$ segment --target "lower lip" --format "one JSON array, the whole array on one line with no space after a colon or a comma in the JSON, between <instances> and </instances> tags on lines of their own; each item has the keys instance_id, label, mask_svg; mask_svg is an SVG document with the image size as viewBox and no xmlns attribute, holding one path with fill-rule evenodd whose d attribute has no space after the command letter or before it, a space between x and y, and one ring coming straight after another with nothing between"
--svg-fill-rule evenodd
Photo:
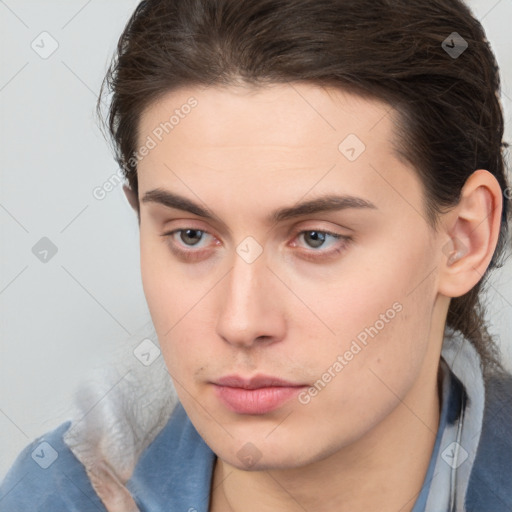
<instances>
[{"instance_id":1,"label":"lower lip","mask_svg":"<svg viewBox=\"0 0 512 512\"><path fill-rule=\"evenodd\" d=\"M300 391L308 386L292 387L268 387L253 389L247 389L213 385L217 396L230 410L239 414L264 414L278 408L285 402L300 393Z\"/></svg>"}]
</instances>

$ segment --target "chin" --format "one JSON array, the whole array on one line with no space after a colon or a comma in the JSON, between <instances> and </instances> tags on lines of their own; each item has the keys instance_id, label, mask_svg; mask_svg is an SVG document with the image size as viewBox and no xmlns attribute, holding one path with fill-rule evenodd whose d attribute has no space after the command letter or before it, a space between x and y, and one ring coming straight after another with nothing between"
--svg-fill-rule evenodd
<instances>
[{"instance_id":1,"label":"chin","mask_svg":"<svg viewBox=\"0 0 512 512\"><path fill-rule=\"evenodd\" d=\"M289 439L286 444L277 444L270 442L261 442L256 438L247 437L242 440L238 439L235 443L224 444L219 450L215 449L217 456L232 466L245 471L286 470L302 467L326 458L334 452L331 446L314 446L306 440L295 442ZM301 451L298 447L302 447Z\"/></svg>"},{"instance_id":2,"label":"chin","mask_svg":"<svg viewBox=\"0 0 512 512\"><path fill-rule=\"evenodd\" d=\"M293 469L307 465L309 461L303 461L297 458L296 454L292 453L280 455L274 453L269 457L262 456L257 462L240 460L237 455L237 453L229 455L231 456L227 459L223 459L227 461L226 462L240 470L247 471L285 470Z\"/></svg>"}]
</instances>

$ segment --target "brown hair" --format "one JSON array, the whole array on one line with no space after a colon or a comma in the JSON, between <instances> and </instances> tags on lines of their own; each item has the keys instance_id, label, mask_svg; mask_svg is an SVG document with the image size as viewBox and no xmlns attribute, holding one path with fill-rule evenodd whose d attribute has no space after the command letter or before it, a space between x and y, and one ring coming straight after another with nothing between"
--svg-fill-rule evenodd
<instances>
[{"instance_id":1,"label":"brown hair","mask_svg":"<svg viewBox=\"0 0 512 512\"><path fill-rule=\"evenodd\" d=\"M298 81L321 85L332 85L387 102L398 112L398 153L414 166L424 185L427 217L434 228L439 213L458 203L463 185L473 171L482 168L492 173L504 191L508 190L504 164L503 116L499 99L500 83L498 66L481 25L460 0L145 0L139 4L126 26L103 84L98 102L98 115L105 88L112 93L107 122L116 158L134 192L138 194L136 150L139 119L144 110L163 95L179 87L198 85L228 85L242 82L254 86ZM451 301L447 319L448 326L460 331L474 344L482 359L484 374L502 370L498 350L485 324L485 311L480 299L483 278L470 292ZM497 266L507 240L508 194L504 194L504 204L499 242L490 267ZM453 32L460 34L469 47L459 56L450 55L442 41L448 40L453 48Z\"/></svg>"}]
</instances>

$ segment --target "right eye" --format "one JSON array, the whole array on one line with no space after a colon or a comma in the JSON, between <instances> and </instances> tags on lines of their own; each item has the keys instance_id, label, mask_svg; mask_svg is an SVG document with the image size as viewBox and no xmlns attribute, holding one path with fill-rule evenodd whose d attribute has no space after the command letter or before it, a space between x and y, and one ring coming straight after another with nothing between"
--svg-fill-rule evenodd
<instances>
[{"instance_id":1,"label":"right eye","mask_svg":"<svg viewBox=\"0 0 512 512\"><path fill-rule=\"evenodd\" d=\"M204 252L199 249L204 249L208 246L205 244L201 244L202 241L207 239L205 235L214 238L212 235L203 230L187 227L189 228L180 228L163 234L160 236L164 237L172 252L184 260L193 260L202 256Z\"/></svg>"}]
</instances>

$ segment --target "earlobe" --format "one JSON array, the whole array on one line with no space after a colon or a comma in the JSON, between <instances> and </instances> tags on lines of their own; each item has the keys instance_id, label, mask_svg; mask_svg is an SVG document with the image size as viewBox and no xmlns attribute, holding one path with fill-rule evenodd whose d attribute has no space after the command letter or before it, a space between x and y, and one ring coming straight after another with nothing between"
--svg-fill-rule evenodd
<instances>
[{"instance_id":1,"label":"earlobe","mask_svg":"<svg viewBox=\"0 0 512 512\"><path fill-rule=\"evenodd\" d=\"M130 205L137 213L139 208L138 205L138 198L136 194L129 186L125 185L123 185L123 190Z\"/></svg>"},{"instance_id":2,"label":"earlobe","mask_svg":"<svg viewBox=\"0 0 512 512\"><path fill-rule=\"evenodd\" d=\"M502 193L498 182L492 174L484 170L476 170L467 180L462 190L459 203L453 210L446 214L443 222L448 239L443 242L439 288L439 293L449 297L458 297L465 294L475 286L485 273L494 253L499 236L502 206Z\"/></svg>"}]
</instances>

